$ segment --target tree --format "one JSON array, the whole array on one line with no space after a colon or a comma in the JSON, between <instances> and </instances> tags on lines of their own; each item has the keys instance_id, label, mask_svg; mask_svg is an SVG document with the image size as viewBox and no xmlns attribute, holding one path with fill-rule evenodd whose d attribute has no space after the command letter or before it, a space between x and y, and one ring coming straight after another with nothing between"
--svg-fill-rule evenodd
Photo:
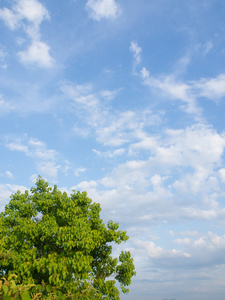
<instances>
[{"instance_id":1,"label":"tree","mask_svg":"<svg viewBox=\"0 0 225 300\"><path fill-rule=\"evenodd\" d=\"M35 292L40 292L47 299L55 299L48 296L59 294L60 299L119 299L119 290L115 285L117 280L120 284L121 290L125 293L130 291L125 287L131 284L131 279L135 274L134 265L130 252L121 252L118 258L112 258L112 242L119 244L126 241L128 237L125 231L118 230L119 225L110 221L105 225L100 217L100 204L94 203L87 196L86 192L81 193L75 191L69 196L58 189L56 185L52 189L46 181L39 177L36 182L36 186L23 193L19 191L12 195L9 204L5 206L5 211L0 214L0 277L5 277L15 274L17 278L17 284L35 285Z\"/></svg>"}]
</instances>

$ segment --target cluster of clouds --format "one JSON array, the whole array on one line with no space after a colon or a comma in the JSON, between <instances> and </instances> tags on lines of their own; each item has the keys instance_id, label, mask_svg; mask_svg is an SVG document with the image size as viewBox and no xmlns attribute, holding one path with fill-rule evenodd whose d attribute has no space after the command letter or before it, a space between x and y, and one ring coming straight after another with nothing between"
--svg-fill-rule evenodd
<instances>
[{"instance_id":1,"label":"cluster of clouds","mask_svg":"<svg viewBox=\"0 0 225 300\"><path fill-rule=\"evenodd\" d=\"M161 247L156 244L161 242L148 241L147 237L143 240L135 239L131 238L129 250L132 252L136 262L139 274L139 280L133 283L135 290L142 280L144 284L150 285L151 289L146 288L146 294L151 292L152 299L163 299L162 295L171 295L180 299L180 295L184 295L183 299L188 300L194 292L194 299L205 299L206 295L209 291L215 291L216 298L220 299L224 289L224 265L225 263L223 254L225 249L224 236L210 232L204 234L199 232L190 238L179 239L173 240L173 248ZM168 238L164 243L169 243ZM178 245L179 250L175 249ZM175 283L176 289L173 288Z\"/></svg>"},{"instance_id":2,"label":"cluster of clouds","mask_svg":"<svg viewBox=\"0 0 225 300\"><path fill-rule=\"evenodd\" d=\"M152 277L151 268L175 268L188 270L198 268L203 270L207 266L212 266L216 269L225 263L222 256L225 249L224 236L210 232L196 232L196 237L187 235L181 239L177 232L170 243L178 247L160 246L161 241L154 242L145 236L141 238L139 232L136 236L131 226L135 224L144 230L155 225L167 228L174 222L194 222L198 224L204 221L210 229L209 221L224 224L225 209L223 204L225 175L224 166L225 133L216 131L212 126L207 124L200 105L203 97L214 101L225 96L224 82L225 74L220 74L214 78L203 78L197 81L183 82L177 74L161 75L157 77L151 76L149 71L144 67L140 68L142 48L136 43L132 42L129 49L133 54L133 74L139 77L142 83L159 94L163 93L164 97L178 102L181 110L193 117L194 123L181 129L162 129L154 134L149 128L155 126L160 126L162 122L162 116L145 109L141 111L115 111L101 98L102 92L93 92L93 86L78 86L72 83L62 86L62 91L83 113L82 117L88 125L85 131L87 135L94 132L97 141L109 150L103 151L93 149L94 153L103 158L115 158L119 155L126 155L127 161L119 164L104 177L100 179L80 182L75 188L87 191L92 198L100 201L107 218L118 220L133 234L128 249L132 251L138 264L144 268L146 261L140 261L140 257L148 257L149 272L148 276ZM189 279L193 275L189 272ZM146 272L142 279L146 279Z\"/></svg>"},{"instance_id":3,"label":"cluster of clouds","mask_svg":"<svg viewBox=\"0 0 225 300\"><path fill-rule=\"evenodd\" d=\"M46 42L42 40L40 29L41 24L45 21L50 21L50 14L44 5L39 0L13 0L10 8L4 7L0 9L0 18L11 31L19 31L17 40L16 41L19 46L30 44L25 49L17 52L17 56L21 62L26 65L36 65L42 68L50 68L54 66L55 61L51 54L51 48ZM115 19L120 15L121 11L119 6L115 0L88 0L85 5L85 7L89 15L93 20L98 21L106 19ZM0 61L5 57L6 53L0 48ZM7 64L3 64L1 68L7 68ZM25 32L26 39L24 36Z\"/></svg>"},{"instance_id":4,"label":"cluster of clouds","mask_svg":"<svg viewBox=\"0 0 225 300\"><path fill-rule=\"evenodd\" d=\"M33 158L35 161L37 171L53 181L55 181L57 177L57 173L59 168L61 167L57 162L57 158L58 154L55 150L49 149L47 147L45 143L37 139L24 137L25 138L14 138L12 139L6 138L5 145L5 147L9 149L11 151L16 151L21 152L27 156ZM37 177L36 173L32 176L37 179Z\"/></svg>"},{"instance_id":5,"label":"cluster of clouds","mask_svg":"<svg viewBox=\"0 0 225 300\"><path fill-rule=\"evenodd\" d=\"M80 120L80 124L82 124L82 128L78 128L79 124L75 124L74 131L81 135L86 136L94 133L98 142L104 146L115 147L121 146L139 138L144 134L143 128L153 125L160 122L160 116L153 114L149 109L136 111L132 110L118 111L112 108L112 106L108 100L112 100L119 95L120 95L121 89L109 91L109 90L94 91L94 89L90 84L79 85L72 83L66 83L61 86L61 90L66 98L70 99L71 107L75 109L73 111ZM118 151L114 152L118 156ZM124 151L120 151L121 154Z\"/></svg>"},{"instance_id":6,"label":"cluster of clouds","mask_svg":"<svg viewBox=\"0 0 225 300\"><path fill-rule=\"evenodd\" d=\"M12 3L11 9L5 7L0 10L0 17L8 28L13 31L20 29L24 32L30 41L29 47L17 53L19 58L22 63L27 64L34 63L42 67L50 67L53 65L54 61L49 52L50 48L45 42L41 40L40 28L41 23L45 20L51 19L47 10L39 1L35 0L17 0ZM23 38L18 38L17 41L18 45L22 45L27 41Z\"/></svg>"},{"instance_id":7,"label":"cluster of clouds","mask_svg":"<svg viewBox=\"0 0 225 300\"><path fill-rule=\"evenodd\" d=\"M15 152L21 153L32 160L34 162L34 166L33 166L36 171L36 173L30 176L31 183L35 183L38 176L37 174L41 174L46 180L50 180L51 182L56 183L58 178L59 173L66 175L70 172L72 172L74 176L78 177L87 170L83 167L78 167L74 168L69 160L65 160L56 150L47 148L46 143L36 138L29 137L28 135L24 135L21 137L9 137L5 136L2 140L3 140L4 147L10 151ZM15 179L14 174L7 170L4 174L0 174L0 176L4 176L10 179Z\"/></svg>"},{"instance_id":8,"label":"cluster of clouds","mask_svg":"<svg viewBox=\"0 0 225 300\"><path fill-rule=\"evenodd\" d=\"M188 269L195 269L197 265L199 268L203 268L207 265L224 265L225 261L223 255L225 248L225 235L219 235L211 232L207 232L206 234L197 233L198 237L189 237L174 239L174 245L178 244L182 250L172 249L168 250L158 246L152 241L142 241L138 239L134 238L131 240L131 244L133 244L134 248L140 257L142 255L149 258L154 266L155 267L160 264L167 268L171 268L172 264L175 268ZM180 263L182 258L182 264Z\"/></svg>"},{"instance_id":9,"label":"cluster of clouds","mask_svg":"<svg viewBox=\"0 0 225 300\"><path fill-rule=\"evenodd\" d=\"M158 219L177 220L184 218L196 219L211 220L224 216L224 209L221 208L219 202L224 195L223 188L224 184L223 169L221 165L225 144L225 137L220 135L210 128L191 127L184 130L167 131L165 138L160 137L143 139L140 143L129 144L129 148L141 151L143 149L148 151L146 158L141 160L131 156L130 160L115 167L112 172L105 177L93 183L93 180L89 182L81 182L77 187L89 191L95 199L100 199L103 203L109 209L115 210L114 205L116 201L118 204L118 210L120 210L120 203L128 207L140 221L154 224ZM168 201L173 207L173 211L168 211L167 206ZM118 149L119 153L123 154L125 150ZM129 213L126 220L129 224ZM126 215L127 211L123 213Z\"/></svg>"}]
</instances>

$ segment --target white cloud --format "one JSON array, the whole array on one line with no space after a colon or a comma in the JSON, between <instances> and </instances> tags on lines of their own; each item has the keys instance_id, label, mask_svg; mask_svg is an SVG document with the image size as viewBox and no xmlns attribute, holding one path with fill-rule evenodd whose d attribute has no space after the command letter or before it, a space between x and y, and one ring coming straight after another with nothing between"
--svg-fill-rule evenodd
<instances>
[{"instance_id":1,"label":"white cloud","mask_svg":"<svg viewBox=\"0 0 225 300\"><path fill-rule=\"evenodd\" d=\"M28 156L32 157L36 159L47 160L55 160L57 155L57 153L55 150L47 149L46 144L42 142L37 139L30 138L28 141L23 141L25 140L18 138L20 139L13 139L13 141L7 141L5 144L6 147L13 151L18 151L23 152Z\"/></svg>"},{"instance_id":2,"label":"white cloud","mask_svg":"<svg viewBox=\"0 0 225 300\"><path fill-rule=\"evenodd\" d=\"M75 85L71 83L67 83L61 86L62 92L70 99L73 101L71 103L74 107L74 111L80 123L82 123L82 129L77 120L74 130L77 134L84 136L95 133L97 141L106 146L117 147L127 143L133 140L137 140L144 135L144 128L161 122L161 118L160 114L154 115L150 110L138 111L113 111L102 98L102 93L105 93L105 91L94 92L92 86L88 84L84 85ZM118 92L111 91L113 94ZM107 94L111 93L107 90Z\"/></svg>"},{"instance_id":3,"label":"white cloud","mask_svg":"<svg viewBox=\"0 0 225 300\"><path fill-rule=\"evenodd\" d=\"M209 53L213 47L213 45L212 41L207 41L209 42L206 42L203 46L204 51L203 52L205 55Z\"/></svg>"},{"instance_id":4,"label":"white cloud","mask_svg":"<svg viewBox=\"0 0 225 300\"><path fill-rule=\"evenodd\" d=\"M119 90L112 90L114 91L107 90L103 90L99 92L100 96L107 100L111 100L115 98L121 89L117 89Z\"/></svg>"},{"instance_id":5,"label":"white cloud","mask_svg":"<svg viewBox=\"0 0 225 300\"><path fill-rule=\"evenodd\" d=\"M35 184L38 177L38 175L36 174L34 174L29 177L31 178L29 178L32 184Z\"/></svg>"},{"instance_id":6,"label":"white cloud","mask_svg":"<svg viewBox=\"0 0 225 300\"><path fill-rule=\"evenodd\" d=\"M86 170L86 168L81 168L83 167L76 169L74 175L75 173L75 176L79 177L82 172L83 174Z\"/></svg>"},{"instance_id":7,"label":"white cloud","mask_svg":"<svg viewBox=\"0 0 225 300\"><path fill-rule=\"evenodd\" d=\"M185 278L179 278L185 274L187 280L191 279L194 281L198 279L202 280L203 278L210 281L215 277L213 275L218 269L223 268L225 261L224 257L225 243L225 236L221 234L221 236L211 232L209 232L196 238L192 237L191 238L187 237L174 240L172 249L165 245L171 242L167 240L164 242L159 240L155 243L149 240L148 241L145 235L145 240L138 238L130 238L129 242L128 242L138 270L138 278L157 280L161 283L170 280L171 272L176 272L177 277L173 273L172 278L177 282L185 280ZM160 242L164 244L164 246L159 246ZM209 269L211 273L209 275Z\"/></svg>"},{"instance_id":8,"label":"white cloud","mask_svg":"<svg viewBox=\"0 0 225 300\"><path fill-rule=\"evenodd\" d=\"M176 239L175 242L184 246L185 250L191 253L191 258L188 264L193 267L197 264L203 267L208 266L217 265L221 265L225 263L224 255L223 254L225 250L225 235L218 235L212 232L207 232L206 234L195 239L193 238L188 238Z\"/></svg>"},{"instance_id":9,"label":"white cloud","mask_svg":"<svg viewBox=\"0 0 225 300\"><path fill-rule=\"evenodd\" d=\"M224 216L224 211L222 210L218 211L210 209L212 210L195 209L197 208L187 207L189 208L184 208L184 215L192 219L199 219L206 220L210 221L211 220L215 220L222 212Z\"/></svg>"},{"instance_id":10,"label":"white cloud","mask_svg":"<svg viewBox=\"0 0 225 300\"><path fill-rule=\"evenodd\" d=\"M197 106L196 101L194 96L192 95L191 90L189 85L178 80L171 75L161 76L155 79L152 75L151 77L149 72L144 66L140 72L140 75L143 81L143 84L149 87L154 90L159 91L166 97L169 97L169 99L174 100L180 100L182 104L181 103L181 108L188 113L195 115L199 117L201 114L201 109Z\"/></svg>"},{"instance_id":11,"label":"white cloud","mask_svg":"<svg viewBox=\"0 0 225 300\"><path fill-rule=\"evenodd\" d=\"M182 74L186 72L187 68L189 65L191 61L191 55L189 51L186 54L177 60L173 68L174 69L173 74L174 72L174 77L177 77Z\"/></svg>"},{"instance_id":12,"label":"white cloud","mask_svg":"<svg viewBox=\"0 0 225 300\"><path fill-rule=\"evenodd\" d=\"M36 0L19 0L13 8L16 14L17 13L21 19L25 19L31 23L36 24L34 25L39 26L44 19L48 19L50 18L47 10L41 3Z\"/></svg>"},{"instance_id":13,"label":"white cloud","mask_svg":"<svg viewBox=\"0 0 225 300\"><path fill-rule=\"evenodd\" d=\"M12 6L11 10L7 8L0 9L0 18L2 18L5 23L11 30L15 30L16 29L23 24L22 23L21 21L25 19L26 20L31 24L34 26L39 26L41 22L45 19L49 19L49 15L48 12L44 6L39 2L35 0L17 0Z\"/></svg>"},{"instance_id":14,"label":"white cloud","mask_svg":"<svg viewBox=\"0 0 225 300\"><path fill-rule=\"evenodd\" d=\"M130 48L129 49L133 55L134 60L133 71L134 74L138 74L136 72L136 67L140 64L141 60L141 56L142 48L138 46L139 45L135 42L133 40L130 45Z\"/></svg>"},{"instance_id":15,"label":"white cloud","mask_svg":"<svg viewBox=\"0 0 225 300\"><path fill-rule=\"evenodd\" d=\"M12 11L7 8L2 8L4 9L0 9L0 17L11 30L17 29L16 28L20 20L20 16L16 14Z\"/></svg>"},{"instance_id":16,"label":"white cloud","mask_svg":"<svg viewBox=\"0 0 225 300\"><path fill-rule=\"evenodd\" d=\"M206 55L211 51L214 46L213 42L209 40L207 42L203 43L199 43L195 48L196 51L200 51L202 53L200 54Z\"/></svg>"},{"instance_id":17,"label":"white cloud","mask_svg":"<svg viewBox=\"0 0 225 300\"><path fill-rule=\"evenodd\" d=\"M117 112L113 115L114 114L107 114L105 120L104 124L103 124L96 129L97 139L99 142L106 146L111 146L115 147L120 146L129 142L136 140L138 140L145 135L144 131L145 127L153 125L160 122L160 116L156 116L147 110L145 111L131 111Z\"/></svg>"},{"instance_id":18,"label":"white cloud","mask_svg":"<svg viewBox=\"0 0 225 300\"><path fill-rule=\"evenodd\" d=\"M118 17L120 13L120 9L119 6L115 0L88 0L86 4L86 7L90 14L91 18L92 18L95 20L99 21L102 19L114 19Z\"/></svg>"},{"instance_id":19,"label":"white cloud","mask_svg":"<svg viewBox=\"0 0 225 300\"><path fill-rule=\"evenodd\" d=\"M211 171L213 167L220 163L225 145L225 134L218 134L216 131L209 127L200 124L197 125L178 130L172 130L168 129L161 134L161 137L157 136L145 136L137 143L130 144L131 149L149 149L155 156L151 158L151 162L156 161L160 164L178 166L190 166L199 171L201 169Z\"/></svg>"},{"instance_id":20,"label":"white cloud","mask_svg":"<svg viewBox=\"0 0 225 300\"><path fill-rule=\"evenodd\" d=\"M219 134L208 126L198 125L179 130L166 130L159 136L153 137L143 134L139 144L130 142L129 147L138 151L144 150L145 154L142 160L130 160L117 166L106 176L96 181L86 182L81 182L78 187L87 191L96 201L100 202L110 217L112 210L116 212L124 222L130 223L129 215L132 215L132 221L138 224L157 224L164 221L168 223L186 219L187 220L210 220L223 219L225 211L220 203L220 199L224 198L224 189L220 180L220 172L217 171L221 164L225 146L225 138L224 134ZM96 154L105 156L110 155L114 151L99 153L95 150ZM171 211L168 207L172 207Z\"/></svg>"},{"instance_id":21,"label":"white cloud","mask_svg":"<svg viewBox=\"0 0 225 300\"><path fill-rule=\"evenodd\" d=\"M14 106L13 106L8 102L3 99L2 98L0 94L0 115L2 115L6 113L8 113L13 110L14 110Z\"/></svg>"},{"instance_id":22,"label":"white cloud","mask_svg":"<svg viewBox=\"0 0 225 300\"><path fill-rule=\"evenodd\" d=\"M158 259L167 259L179 257L178 258L182 257L189 258L192 256L190 254L185 252L183 253L180 251L175 250L177 249L168 250L161 248L163 247L156 246L156 244L151 241L145 241L134 239L132 241L135 246L136 249L139 249L138 248L145 251L145 252L149 258Z\"/></svg>"},{"instance_id":23,"label":"white cloud","mask_svg":"<svg viewBox=\"0 0 225 300\"><path fill-rule=\"evenodd\" d=\"M135 42L131 42L130 50L133 54L134 62L134 75L139 75L144 85L148 86L152 91L158 93L166 99L180 101L180 108L187 113L193 115L198 121L202 121L202 110L198 104L198 101L203 97L210 99L214 101L225 97L225 74L220 74L214 78L202 78L198 80L194 81L188 81L186 82L179 78L180 73L186 68L190 61L190 55L187 55L180 60L176 64L175 71L170 74L165 74L157 76L151 75L146 67L142 67L140 71L136 73L136 66L141 63L141 59L140 54L142 50L140 46ZM213 45L209 41L204 47L206 53L211 50Z\"/></svg>"},{"instance_id":24,"label":"white cloud","mask_svg":"<svg viewBox=\"0 0 225 300\"><path fill-rule=\"evenodd\" d=\"M89 111L91 111L94 109L98 109L99 101L99 100L96 94L92 92L93 87L89 84L83 85L76 85L69 83L70 84L66 84L61 87L62 92L69 96L75 102L78 104L82 105L83 108Z\"/></svg>"},{"instance_id":25,"label":"white cloud","mask_svg":"<svg viewBox=\"0 0 225 300\"><path fill-rule=\"evenodd\" d=\"M77 188L82 190L83 191L88 191L89 195L93 194L91 193L91 189L95 194L95 189L98 185L98 183L92 180L90 181L83 181L80 183L75 187L71 188L72 189L78 190L77 189Z\"/></svg>"},{"instance_id":26,"label":"white cloud","mask_svg":"<svg viewBox=\"0 0 225 300\"><path fill-rule=\"evenodd\" d=\"M111 158L122 155L123 153L124 155L125 149L123 148L119 148L121 149L117 149L113 151L108 151L104 152L98 151L100 150L93 149L93 152L97 154L99 157L110 158Z\"/></svg>"},{"instance_id":27,"label":"white cloud","mask_svg":"<svg viewBox=\"0 0 225 300\"><path fill-rule=\"evenodd\" d=\"M97 128L97 132L98 140L105 145L114 146L119 146L129 141L129 138L127 132L128 130L133 133L134 133L136 128L137 130L140 125L140 123L136 120L137 116L135 112L131 111L128 111L121 113L116 116L109 116L108 123L103 126L99 128Z\"/></svg>"},{"instance_id":28,"label":"white cloud","mask_svg":"<svg viewBox=\"0 0 225 300\"><path fill-rule=\"evenodd\" d=\"M76 122L73 127L73 132L78 136L82 136L80 137L87 138L89 136L90 132L91 131L87 128L83 128L78 126Z\"/></svg>"},{"instance_id":29,"label":"white cloud","mask_svg":"<svg viewBox=\"0 0 225 300\"><path fill-rule=\"evenodd\" d=\"M155 150L159 145L159 137L155 136L151 136L145 135L139 142L131 144L130 147L131 149L150 150Z\"/></svg>"},{"instance_id":30,"label":"white cloud","mask_svg":"<svg viewBox=\"0 0 225 300\"><path fill-rule=\"evenodd\" d=\"M40 41L33 41L32 43L27 50L19 52L18 54L22 63L27 64L36 64L40 66L41 67L48 68L53 66L54 61L50 55L49 53L50 47L44 43Z\"/></svg>"},{"instance_id":31,"label":"white cloud","mask_svg":"<svg viewBox=\"0 0 225 300\"><path fill-rule=\"evenodd\" d=\"M57 153L56 151L51 149L47 149L46 144L36 139L30 138L28 142L28 146L32 147L31 148L30 153L29 151L29 156L32 156L39 159L46 160L55 160L57 155Z\"/></svg>"},{"instance_id":32,"label":"white cloud","mask_svg":"<svg viewBox=\"0 0 225 300\"><path fill-rule=\"evenodd\" d=\"M197 97L205 97L213 100L218 99L219 99L225 96L225 74L221 74L217 76L218 77L207 79L209 78L204 78L199 80L199 81L192 82L192 86Z\"/></svg>"},{"instance_id":33,"label":"white cloud","mask_svg":"<svg viewBox=\"0 0 225 300\"><path fill-rule=\"evenodd\" d=\"M20 139L14 139L10 141L8 138L5 144L5 145L9 150L14 151L18 151L23 152L26 156L31 157L35 160L36 165L38 173L40 174L40 173L47 177L50 180L55 182L56 181L58 169L62 168L61 167L60 165L56 163L58 155L58 154L55 150L47 148L46 144L39 140L38 139L30 138L29 139L25 138L22 139L18 138Z\"/></svg>"},{"instance_id":34,"label":"white cloud","mask_svg":"<svg viewBox=\"0 0 225 300\"><path fill-rule=\"evenodd\" d=\"M23 152L27 154L29 153L28 148L28 147L22 144L20 140L17 140L12 142L8 142L7 141L6 146L9 150L16 151L18 151Z\"/></svg>"},{"instance_id":35,"label":"white cloud","mask_svg":"<svg viewBox=\"0 0 225 300\"><path fill-rule=\"evenodd\" d=\"M225 168L221 168L218 172L219 175L223 183L224 182L225 184Z\"/></svg>"},{"instance_id":36,"label":"white cloud","mask_svg":"<svg viewBox=\"0 0 225 300\"><path fill-rule=\"evenodd\" d=\"M42 161L37 163L37 168L39 172L45 176L50 180L53 182L56 182L57 177L58 173L58 169L62 166L56 164L54 161Z\"/></svg>"},{"instance_id":37,"label":"white cloud","mask_svg":"<svg viewBox=\"0 0 225 300\"><path fill-rule=\"evenodd\" d=\"M19 52L18 54L22 63L29 64L36 64L40 67L51 67L54 61L49 53L50 47L40 39L40 24L46 19L50 19L47 9L39 2L36 0L17 0L12 6L11 10L7 8L0 9L0 17L11 30L15 30L19 28L23 29L31 40L31 45L25 50Z\"/></svg>"},{"instance_id":38,"label":"white cloud","mask_svg":"<svg viewBox=\"0 0 225 300\"><path fill-rule=\"evenodd\" d=\"M201 167L210 170L214 164L219 163L224 150L225 142L225 136L223 133L220 135L214 130L206 126L198 125L196 126L188 127L183 130L168 130L168 141L170 145L166 147L162 146L157 149L157 154L158 158L165 162L170 160L170 156L174 162L174 159L179 164L185 165L186 164L198 169Z\"/></svg>"},{"instance_id":39,"label":"white cloud","mask_svg":"<svg viewBox=\"0 0 225 300\"><path fill-rule=\"evenodd\" d=\"M13 179L14 177L14 176L10 171L6 171L5 173L8 178Z\"/></svg>"},{"instance_id":40,"label":"white cloud","mask_svg":"<svg viewBox=\"0 0 225 300\"><path fill-rule=\"evenodd\" d=\"M65 159L64 164L62 167L62 169L61 169L64 174L64 175L68 175L68 173L71 168L70 162L67 160L66 161Z\"/></svg>"},{"instance_id":41,"label":"white cloud","mask_svg":"<svg viewBox=\"0 0 225 300\"><path fill-rule=\"evenodd\" d=\"M194 248L202 248L210 250L208 251L213 251L219 247L220 248L225 249L225 235L222 236L218 236L218 235L211 232L208 232L208 235L200 238L196 240L195 240L193 244Z\"/></svg>"}]
</instances>

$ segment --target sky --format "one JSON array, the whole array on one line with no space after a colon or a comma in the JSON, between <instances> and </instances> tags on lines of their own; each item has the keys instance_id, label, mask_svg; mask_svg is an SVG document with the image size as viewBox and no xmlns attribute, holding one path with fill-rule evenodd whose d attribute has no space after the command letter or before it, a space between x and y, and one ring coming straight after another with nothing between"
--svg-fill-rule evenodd
<instances>
[{"instance_id":1,"label":"sky","mask_svg":"<svg viewBox=\"0 0 225 300\"><path fill-rule=\"evenodd\" d=\"M39 174L52 185L57 184L59 188L69 193L73 190L86 191L92 200L101 204L102 210L101 216L106 223L111 219L120 224L120 229L125 230L130 238L124 245L114 247L114 256L122 250L131 251L138 275L132 280L129 295L121 295L121 300L210 300L223 300L225 291L225 156L225 118L225 2L221 0L141 0L53 0L0 0L0 211L9 202L10 194L31 188Z\"/></svg>"}]
</instances>

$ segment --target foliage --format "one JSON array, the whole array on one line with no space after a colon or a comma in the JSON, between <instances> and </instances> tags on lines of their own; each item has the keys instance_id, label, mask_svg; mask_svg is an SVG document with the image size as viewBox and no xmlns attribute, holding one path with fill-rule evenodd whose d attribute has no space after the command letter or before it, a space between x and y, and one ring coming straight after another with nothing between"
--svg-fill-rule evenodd
<instances>
[{"instance_id":1,"label":"foliage","mask_svg":"<svg viewBox=\"0 0 225 300\"><path fill-rule=\"evenodd\" d=\"M10 275L7 281L5 278L2 278L2 280L0 280L0 299L6 299L4 300L11 299L16 299L29 300L31 299L29 291L32 290L30 289L36 285L32 284L30 285L26 285L20 284L22 285L17 285L15 280L17 276L15 275ZM39 297L39 295L35 295L36 299L40 298Z\"/></svg>"},{"instance_id":2,"label":"foliage","mask_svg":"<svg viewBox=\"0 0 225 300\"><path fill-rule=\"evenodd\" d=\"M48 183L39 177L34 188L24 193L18 192L11 196L11 200L0 215L0 278L16 274L18 284L29 285L29 290L33 290L36 294L40 292L42 299L58 299L56 298L47 298L54 294L59 299L119 299L119 291L115 284L119 281L122 292L126 293L130 290L125 287L130 285L132 276L135 275L133 260L129 252L121 252L119 258L112 258L112 241L118 244L128 239L126 232L118 229L119 225L110 221L105 225L100 217L100 204L94 203L87 196L86 192L81 193L75 191L69 196L59 191L57 186L49 187Z\"/></svg>"},{"instance_id":3,"label":"foliage","mask_svg":"<svg viewBox=\"0 0 225 300\"><path fill-rule=\"evenodd\" d=\"M6 300L10 299L27 300L33 300L37 299L46 300L62 300L77 299L75 300L82 299L89 299L87 291L83 291L83 292L76 295L72 295L69 291L67 294L63 294L58 287L54 287L46 285L43 281L41 285L30 284L24 285L26 284L17 284L17 275L10 275L8 279L3 278L0 281L0 299L4 299Z\"/></svg>"}]
</instances>

